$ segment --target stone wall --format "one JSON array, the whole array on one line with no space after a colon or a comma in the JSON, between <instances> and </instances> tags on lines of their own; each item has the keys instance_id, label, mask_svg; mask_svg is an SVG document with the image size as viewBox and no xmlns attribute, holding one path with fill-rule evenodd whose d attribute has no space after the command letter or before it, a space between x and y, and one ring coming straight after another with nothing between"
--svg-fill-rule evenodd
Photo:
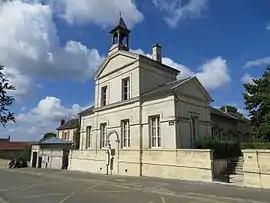
<instances>
[{"instance_id":1,"label":"stone wall","mask_svg":"<svg viewBox=\"0 0 270 203\"><path fill-rule=\"evenodd\" d=\"M212 173L211 150L183 149L179 149L175 150L152 150L144 151L143 156L143 175L146 176L169 178L185 180L202 181L212 181Z\"/></svg>"},{"instance_id":2,"label":"stone wall","mask_svg":"<svg viewBox=\"0 0 270 203\"><path fill-rule=\"evenodd\" d=\"M114 164L112 172L109 165L109 174L114 174L134 176L149 176L156 177L198 181L212 181L212 154L211 150L185 149L153 149L149 150L144 150L142 154L142 160L140 163L140 150L121 150L115 155L113 164ZM72 170L85 171L89 172L106 174L107 170L105 159L106 154L105 150L77 150L70 153L69 169Z\"/></svg>"},{"instance_id":3,"label":"stone wall","mask_svg":"<svg viewBox=\"0 0 270 203\"><path fill-rule=\"evenodd\" d=\"M244 184L246 187L265 188L270 189L270 150L257 150L253 149L255 150L243 150L244 162L243 170L244 172Z\"/></svg>"},{"instance_id":4,"label":"stone wall","mask_svg":"<svg viewBox=\"0 0 270 203\"><path fill-rule=\"evenodd\" d=\"M0 168L8 168L8 163L9 165L10 160L6 159L1 159L0 157Z\"/></svg>"}]
</instances>

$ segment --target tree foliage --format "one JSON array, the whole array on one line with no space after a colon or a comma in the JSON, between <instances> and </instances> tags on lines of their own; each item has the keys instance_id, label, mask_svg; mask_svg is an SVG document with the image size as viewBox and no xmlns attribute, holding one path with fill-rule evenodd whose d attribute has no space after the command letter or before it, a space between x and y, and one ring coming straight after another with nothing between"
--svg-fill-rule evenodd
<instances>
[{"instance_id":1,"label":"tree foliage","mask_svg":"<svg viewBox=\"0 0 270 203\"><path fill-rule=\"evenodd\" d=\"M249 111L249 115L251 118L251 123L253 127L253 132L256 137L264 141L270 141L270 67L268 67L260 78L253 79L253 83L244 83L243 85L247 92L243 94L243 95L245 102L245 109Z\"/></svg>"},{"instance_id":2,"label":"tree foliage","mask_svg":"<svg viewBox=\"0 0 270 203\"><path fill-rule=\"evenodd\" d=\"M31 145L26 145L22 153L22 156L25 160L30 161L31 155Z\"/></svg>"},{"instance_id":3,"label":"tree foliage","mask_svg":"<svg viewBox=\"0 0 270 203\"><path fill-rule=\"evenodd\" d=\"M11 121L15 122L14 112L13 114L10 110L10 107L15 101L14 97L8 95L8 92L11 91L15 90L15 86L9 84L9 80L6 77L4 73L4 66L0 65L0 120L1 124L5 127L7 123Z\"/></svg>"},{"instance_id":4,"label":"tree foliage","mask_svg":"<svg viewBox=\"0 0 270 203\"><path fill-rule=\"evenodd\" d=\"M223 105L225 106L221 106L220 108L222 111L226 111L225 110L227 106L227 111L232 113L236 113L242 116L244 115L237 110L239 109L234 106L230 105Z\"/></svg>"},{"instance_id":5,"label":"tree foliage","mask_svg":"<svg viewBox=\"0 0 270 203\"><path fill-rule=\"evenodd\" d=\"M42 140L54 137L58 137L57 136L56 134L52 132L49 132L45 134L44 135L42 139Z\"/></svg>"}]
</instances>

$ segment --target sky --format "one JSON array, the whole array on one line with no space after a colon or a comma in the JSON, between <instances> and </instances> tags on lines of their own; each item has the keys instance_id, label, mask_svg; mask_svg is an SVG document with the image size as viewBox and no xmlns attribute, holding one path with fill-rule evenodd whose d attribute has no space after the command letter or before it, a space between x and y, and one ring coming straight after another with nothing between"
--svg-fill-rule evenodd
<instances>
[{"instance_id":1,"label":"sky","mask_svg":"<svg viewBox=\"0 0 270 203\"><path fill-rule=\"evenodd\" d=\"M242 83L247 82L252 83L252 79L261 76L267 65L270 65L270 48L269 44L270 32L270 0L240 0L234 1L218 0L15 0L0 3L0 63L5 66L5 73L12 84L16 86L16 91L10 93L15 97L16 102L11 109L16 115L16 123L0 129L0 137L11 136L11 140L38 140L47 132L55 132L61 120L76 117L77 113L94 104L94 86L93 75L107 55L110 45L110 37L109 32L117 23L120 11L131 32L130 41L130 51L147 55L151 54L152 45L158 42L162 47L163 63L171 66L181 71L179 78L196 75L215 101L211 105L217 107L224 105L233 105L246 115L242 94L244 90Z\"/></svg>"}]
</instances>

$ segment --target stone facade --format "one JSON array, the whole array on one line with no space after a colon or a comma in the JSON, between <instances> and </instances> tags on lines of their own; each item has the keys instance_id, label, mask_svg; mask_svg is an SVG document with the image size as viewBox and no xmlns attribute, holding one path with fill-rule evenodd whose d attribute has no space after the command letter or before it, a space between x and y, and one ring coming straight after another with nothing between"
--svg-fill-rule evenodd
<instances>
[{"instance_id":1,"label":"stone facade","mask_svg":"<svg viewBox=\"0 0 270 203\"><path fill-rule=\"evenodd\" d=\"M111 33L113 38L118 38L116 44L114 39L108 56L101 65L94 76L95 82L95 101L94 106L80 113L80 150L73 150L70 154L69 169L99 173L139 176L153 176L191 180L211 181L211 166L212 153L208 150L199 150L193 149L197 141L211 135L211 122L209 105L213 100L195 76L180 80L176 80L179 71L163 64L161 57L161 46L156 44L153 48L153 59L128 51L128 44L122 44L123 38L129 38L127 29L121 17L119 24Z\"/></svg>"},{"instance_id":2,"label":"stone facade","mask_svg":"<svg viewBox=\"0 0 270 203\"><path fill-rule=\"evenodd\" d=\"M251 128L250 121L244 117L236 113L227 112L222 110L211 107L210 106L212 132L211 133L213 138L214 138L225 141L244 142L246 142L250 140L250 136Z\"/></svg>"},{"instance_id":3,"label":"stone facade","mask_svg":"<svg viewBox=\"0 0 270 203\"><path fill-rule=\"evenodd\" d=\"M66 141L70 141L73 142L74 145L76 141L75 137L77 130L77 128L79 124L79 120L77 119L73 119L66 122L64 121L66 120L61 120L61 124L60 125L57 129L57 136L58 138Z\"/></svg>"}]
</instances>

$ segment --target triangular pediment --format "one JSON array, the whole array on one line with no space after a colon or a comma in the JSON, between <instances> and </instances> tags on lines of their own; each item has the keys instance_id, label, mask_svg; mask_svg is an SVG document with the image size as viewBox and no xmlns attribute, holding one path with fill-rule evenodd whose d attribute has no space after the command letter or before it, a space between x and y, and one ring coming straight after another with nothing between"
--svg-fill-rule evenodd
<instances>
[{"instance_id":1,"label":"triangular pediment","mask_svg":"<svg viewBox=\"0 0 270 203\"><path fill-rule=\"evenodd\" d=\"M196 98L200 100L204 100L208 102L212 102L213 100L209 93L208 92L197 78L198 77L192 77L188 79L183 81L183 83L179 83L178 85L173 88L182 95L181 94L181 93L187 96L189 96L193 98Z\"/></svg>"},{"instance_id":2,"label":"triangular pediment","mask_svg":"<svg viewBox=\"0 0 270 203\"><path fill-rule=\"evenodd\" d=\"M96 72L94 76L95 79L109 75L109 74L128 66L135 62L139 57L138 55L127 51L119 51L112 55L110 55L105 59Z\"/></svg>"}]
</instances>

